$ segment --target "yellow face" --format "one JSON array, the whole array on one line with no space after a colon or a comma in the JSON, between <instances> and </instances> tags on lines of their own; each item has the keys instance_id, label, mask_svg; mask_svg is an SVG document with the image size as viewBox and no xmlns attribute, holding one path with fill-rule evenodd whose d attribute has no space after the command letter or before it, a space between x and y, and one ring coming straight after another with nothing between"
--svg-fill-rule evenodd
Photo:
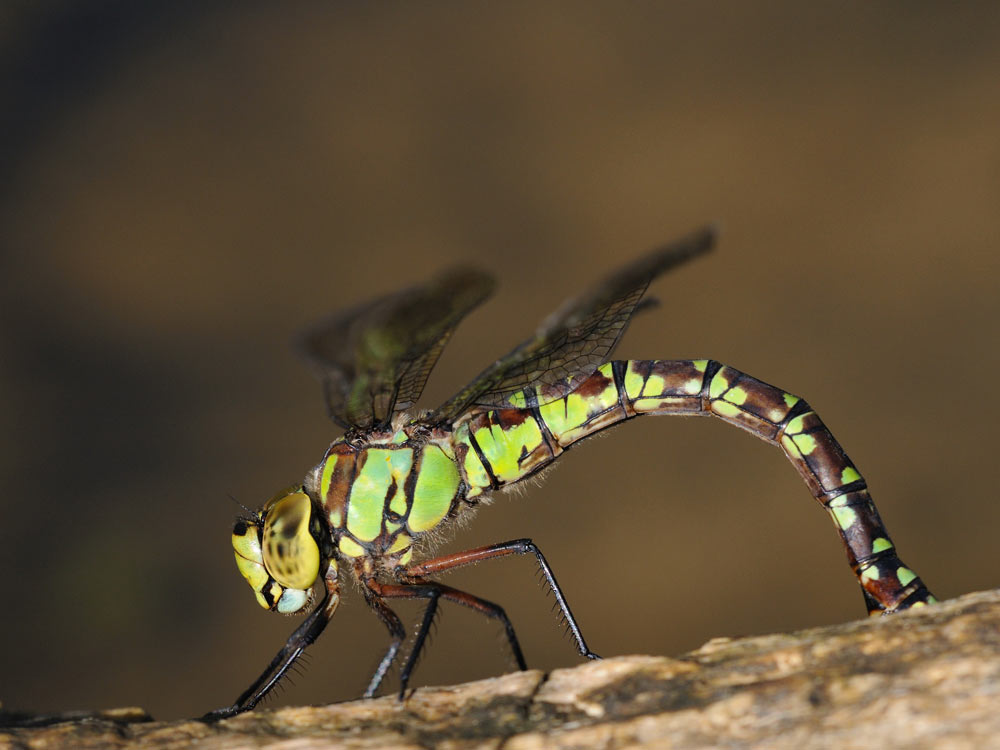
<instances>
[{"instance_id":1,"label":"yellow face","mask_svg":"<svg viewBox=\"0 0 1000 750\"><path fill-rule=\"evenodd\" d=\"M258 522L239 520L234 526L232 541L238 569L254 591L260 605L269 610L289 614L301 611L313 601L312 588L318 576L321 562L320 550L311 530L313 507L310 498L299 487L271 499L258 513Z\"/></svg>"}]
</instances>

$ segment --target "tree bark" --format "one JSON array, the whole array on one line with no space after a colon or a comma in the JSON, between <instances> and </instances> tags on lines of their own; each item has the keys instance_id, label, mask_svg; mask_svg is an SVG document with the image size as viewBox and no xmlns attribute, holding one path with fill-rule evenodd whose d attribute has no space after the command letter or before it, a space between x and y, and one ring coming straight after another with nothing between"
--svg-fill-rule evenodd
<instances>
[{"instance_id":1,"label":"tree bark","mask_svg":"<svg viewBox=\"0 0 1000 750\"><path fill-rule=\"evenodd\" d=\"M695 651L676 658L639 656L608 659L550 673L527 671L452 687L419 688L402 703L391 697L325 706L260 710L213 724L196 721L154 722L141 709L121 709L94 714L36 717L0 713L0 748L268 748L446 748L453 750L496 748L507 750L590 748L821 748L932 748L936 750L1000 748L1000 589L892 616L791 633L738 639L714 639Z\"/></svg>"}]
</instances>

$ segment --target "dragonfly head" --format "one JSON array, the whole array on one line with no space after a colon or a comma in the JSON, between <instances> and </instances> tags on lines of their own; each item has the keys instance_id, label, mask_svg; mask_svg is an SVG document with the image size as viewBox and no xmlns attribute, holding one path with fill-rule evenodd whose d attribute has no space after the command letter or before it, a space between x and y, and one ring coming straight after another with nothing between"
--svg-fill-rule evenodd
<instances>
[{"instance_id":1,"label":"dragonfly head","mask_svg":"<svg viewBox=\"0 0 1000 750\"><path fill-rule=\"evenodd\" d=\"M301 487L296 487L278 494L264 505L252 518L240 518L234 525L232 540L238 570L254 590L258 603L266 609L286 614L296 613L308 607L313 601L313 586L319 575L322 558L318 541L321 537L322 525L311 500Z\"/></svg>"}]
</instances>

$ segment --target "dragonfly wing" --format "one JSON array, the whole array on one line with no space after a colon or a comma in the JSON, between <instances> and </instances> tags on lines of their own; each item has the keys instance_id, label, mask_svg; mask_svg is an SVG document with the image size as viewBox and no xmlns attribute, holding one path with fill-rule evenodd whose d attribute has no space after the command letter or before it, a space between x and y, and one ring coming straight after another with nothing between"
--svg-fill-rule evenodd
<instances>
[{"instance_id":1,"label":"dragonfly wing","mask_svg":"<svg viewBox=\"0 0 1000 750\"><path fill-rule=\"evenodd\" d=\"M635 312L648 307L649 303L639 303L652 278L709 250L714 243L717 232L714 227L708 227L650 253L619 270L584 294L567 302L544 322L534 337L524 342L485 370L465 388L428 417L427 422L438 423L453 420L472 407L511 406L511 397L530 386L541 386L540 404L562 397L577 385L581 376L588 376L609 358Z\"/></svg>"},{"instance_id":2,"label":"dragonfly wing","mask_svg":"<svg viewBox=\"0 0 1000 750\"><path fill-rule=\"evenodd\" d=\"M495 285L493 278L479 270L453 269L424 284L368 302L334 315L303 333L299 340L299 348L317 372L322 382L331 419L345 428L369 429L388 426L394 414L412 407L422 391L428 377L447 341L462 318L489 296Z\"/></svg>"}]
</instances>

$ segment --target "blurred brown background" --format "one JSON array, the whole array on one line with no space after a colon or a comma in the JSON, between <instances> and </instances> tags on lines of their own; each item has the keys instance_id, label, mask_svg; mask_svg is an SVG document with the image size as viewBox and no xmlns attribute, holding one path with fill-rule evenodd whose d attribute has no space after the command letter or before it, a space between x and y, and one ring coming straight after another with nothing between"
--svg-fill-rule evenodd
<instances>
[{"instance_id":1,"label":"blurred brown background","mask_svg":"<svg viewBox=\"0 0 1000 750\"><path fill-rule=\"evenodd\" d=\"M1000 6L954 8L934 3L761 4L573 3L346 4L14 2L0 8L3 119L0 231L2 289L0 497L0 700L7 709L51 710L140 704L161 718L194 715L229 702L258 674L298 621L264 613L234 568L228 537L236 498L251 506L304 475L337 432L326 420L318 387L287 347L293 331L322 314L466 262L494 271L502 283L496 299L465 321L424 394L431 407L530 332L559 302L628 258L714 218L726 226L719 251L653 286L663 307L638 319L618 352L624 357L714 357L809 399L865 474L903 557L943 598L1000 584L996 549L1000 515L995 489L1000 262ZM862 599L830 522L778 451L717 421L649 419L580 446L524 497L503 496L459 532L447 550L531 535L548 555L596 652L678 654L712 637L784 630L863 617ZM346 603L312 653L311 666L277 702L321 702L358 696L387 641L384 630L349 588ZM508 607L533 667L578 664L572 644L561 636L529 560L483 565L447 579ZM481 678L510 669L496 625L449 606L416 675L417 686Z\"/></svg>"}]
</instances>

